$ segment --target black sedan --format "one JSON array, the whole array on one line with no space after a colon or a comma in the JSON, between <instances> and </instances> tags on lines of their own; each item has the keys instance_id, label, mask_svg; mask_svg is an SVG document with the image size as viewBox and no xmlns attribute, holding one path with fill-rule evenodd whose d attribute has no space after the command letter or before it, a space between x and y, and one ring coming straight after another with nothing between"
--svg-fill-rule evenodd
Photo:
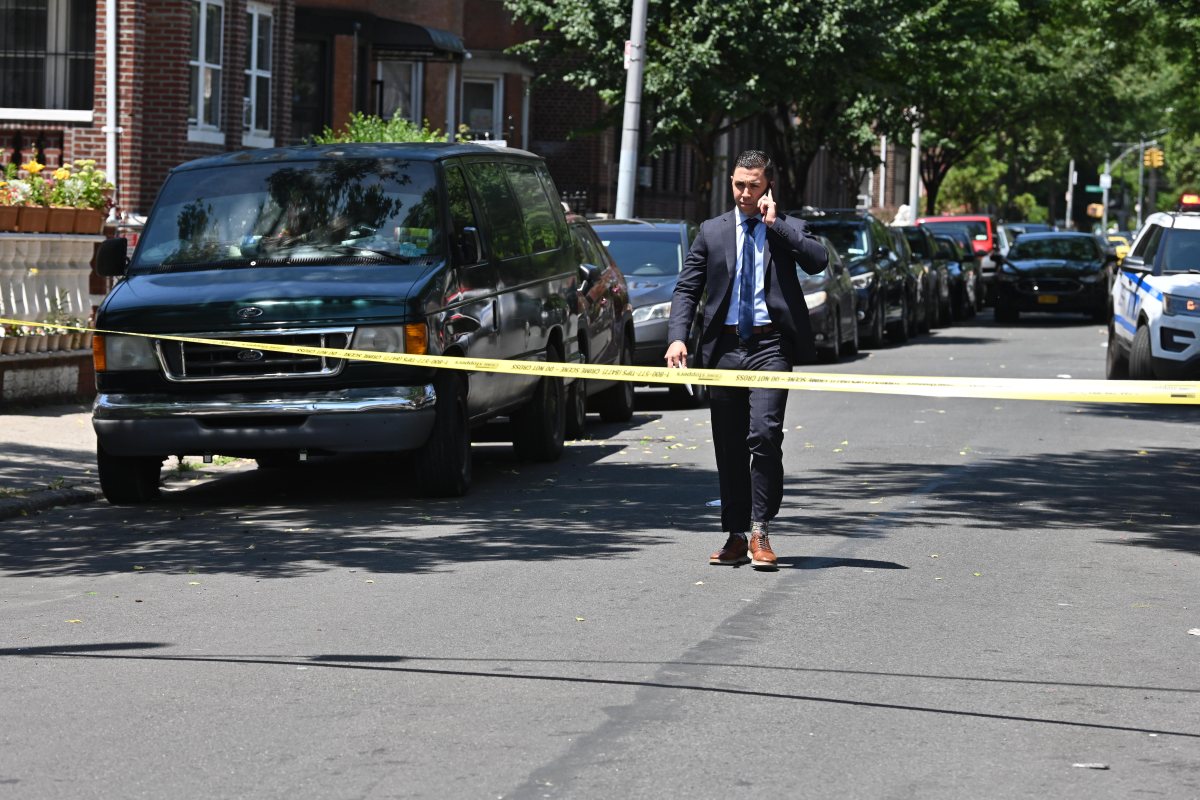
<instances>
[{"instance_id":1,"label":"black sedan","mask_svg":"<svg viewBox=\"0 0 1200 800\"><path fill-rule=\"evenodd\" d=\"M1055 232L1023 235L1012 245L997 271L995 317L997 322L1008 323L1017 321L1022 311L1062 312L1083 312L1098 321L1106 321L1109 308L1109 292L1112 269L1117 257L1104 248L1095 236L1087 233Z\"/></svg>"},{"instance_id":2,"label":"black sedan","mask_svg":"<svg viewBox=\"0 0 1200 800\"><path fill-rule=\"evenodd\" d=\"M633 364L635 348L633 313L625 277L584 217L569 215L568 220L581 272L577 295L580 313L579 336L579 353L584 363L608 365ZM577 379L568 386L567 435L576 438L583 434L588 407L598 411L605 422L623 422L631 419L634 409L633 384L627 381L602 381Z\"/></svg>"},{"instance_id":3,"label":"black sedan","mask_svg":"<svg viewBox=\"0 0 1200 800\"><path fill-rule=\"evenodd\" d=\"M950 269L947 260L937 255L937 244L930 228L915 226L901 226L897 229L905 238L912 253L914 263L918 264L925 277L926 298L925 302L927 317L930 326L944 327L951 323L952 315L952 300L950 286Z\"/></svg>"},{"instance_id":4,"label":"black sedan","mask_svg":"<svg viewBox=\"0 0 1200 800\"><path fill-rule=\"evenodd\" d=\"M961 320L975 316L981 297L981 277L978 262L969 242L950 234L936 234L934 238L937 246L936 255L946 262L950 279L951 311L953 320Z\"/></svg>"},{"instance_id":5,"label":"black sedan","mask_svg":"<svg viewBox=\"0 0 1200 800\"><path fill-rule=\"evenodd\" d=\"M843 355L852 356L857 354L859 342L856 301L856 294L849 273L836 249L826 237L818 237L828 252L828 266L818 274L810 275L798 269L798 274L804 291L810 322L814 335L818 358L827 362L837 362Z\"/></svg>"}]
</instances>

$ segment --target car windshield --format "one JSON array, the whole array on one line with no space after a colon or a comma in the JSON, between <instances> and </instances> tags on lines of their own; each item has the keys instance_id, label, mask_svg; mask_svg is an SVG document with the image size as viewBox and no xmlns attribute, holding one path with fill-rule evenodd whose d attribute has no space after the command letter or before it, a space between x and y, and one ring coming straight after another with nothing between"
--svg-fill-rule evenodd
<instances>
[{"instance_id":1,"label":"car windshield","mask_svg":"<svg viewBox=\"0 0 1200 800\"><path fill-rule=\"evenodd\" d=\"M808 231L814 234L827 237L844 260L851 262L855 259L859 259L867 254L867 243L865 230L863 225L852 222L813 220L807 220L805 224Z\"/></svg>"},{"instance_id":2,"label":"car windshield","mask_svg":"<svg viewBox=\"0 0 1200 800\"><path fill-rule=\"evenodd\" d=\"M1083 261L1096 259L1099 255L1097 243L1089 238L1076 237L1046 238L1030 238L1026 236L1014 243L1007 256L1012 260L1033 259L1057 259Z\"/></svg>"},{"instance_id":3,"label":"car windshield","mask_svg":"<svg viewBox=\"0 0 1200 800\"><path fill-rule=\"evenodd\" d=\"M1200 230L1191 230L1173 229L1164 237L1162 257L1163 271L1167 273L1183 273L1200 270Z\"/></svg>"},{"instance_id":4,"label":"car windshield","mask_svg":"<svg viewBox=\"0 0 1200 800\"><path fill-rule=\"evenodd\" d=\"M964 233L974 241L987 241L988 237L987 226L983 221L974 221L960 220L958 221L927 221L920 224L937 233Z\"/></svg>"},{"instance_id":5,"label":"car windshield","mask_svg":"<svg viewBox=\"0 0 1200 800\"><path fill-rule=\"evenodd\" d=\"M904 235L914 256L921 258L930 258L931 254L928 248L928 239L920 231L910 230L905 230Z\"/></svg>"},{"instance_id":6,"label":"car windshield","mask_svg":"<svg viewBox=\"0 0 1200 800\"><path fill-rule=\"evenodd\" d=\"M441 257L443 250L437 187L431 164L390 159L331 160L239 165L184 171L172 175L165 185L130 266L130 273L172 271L202 268L281 267L318 261L324 264L377 262L389 264L428 263Z\"/></svg>"},{"instance_id":7,"label":"car windshield","mask_svg":"<svg viewBox=\"0 0 1200 800\"><path fill-rule=\"evenodd\" d=\"M654 232L605 230L601 227L597 229L597 233L622 272L627 276L676 276L681 272L684 253L679 234L672 232Z\"/></svg>"}]
</instances>

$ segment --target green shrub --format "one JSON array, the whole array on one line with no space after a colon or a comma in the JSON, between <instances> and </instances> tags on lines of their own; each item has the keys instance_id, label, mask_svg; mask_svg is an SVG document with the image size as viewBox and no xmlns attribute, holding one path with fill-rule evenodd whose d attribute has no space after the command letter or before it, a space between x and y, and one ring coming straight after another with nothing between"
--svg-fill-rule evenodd
<instances>
[{"instance_id":1,"label":"green shrub","mask_svg":"<svg viewBox=\"0 0 1200 800\"><path fill-rule=\"evenodd\" d=\"M310 142L314 144L332 144L353 142L448 142L448 136L439 130L431 130L427 120L420 126L396 114L389 121L375 115L368 115L355 111L344 128L336 132L326 126L321 134L311 137Z\"/></svg>"}]
</instances>

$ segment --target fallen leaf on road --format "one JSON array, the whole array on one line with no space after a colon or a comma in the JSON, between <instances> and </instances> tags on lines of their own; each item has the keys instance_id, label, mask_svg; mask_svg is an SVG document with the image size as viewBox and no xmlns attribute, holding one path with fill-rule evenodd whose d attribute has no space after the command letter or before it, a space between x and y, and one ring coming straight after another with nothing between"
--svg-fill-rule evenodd
<instances>
[{"instance_id":1,"label":"fallen leaf on road","mask_svg":"<svg viewBox=\"0 0 1200 800\"><path fill-rule=\"evenodd\" d=\"M1108 764L1098 763L1074 763L1071 767L1078 768L1100 770L1108 770L1109 768Z\"/></svg>"},{"instance_id":2,"label":"fallen leaf on road","mask_svg":"<svg viewBox=\"0 0 1200 800\"><path fill-rule=\"evenodd\" d=\"M843 452L843 448L836 448L831 452L838 453Z\"/></svg>"},{"instance_id":3,"label":"fallen leaf on road","mask_svg":"<svg viewBox=\"0 0 1200 800\"><path fill-rule=\"evenodd\" d=\"M704 585L704 582L702 581L698 581L693 585Z\"/></svg>"},{"instance_id":4,"label":"fallen leaf on road","mask_svg":"<svg viewBox=\"0 0 1200 800\"><path fill-rule=\"evenodd\" d=\"M578 622L582 622L586 621L585 618L576 616L575 620Z\"/></svg>"},{"instance_id":5,"label":"fallen leaf on road","mask_svg":"<svg viewBox=\"0 0 1200 800\"><path fill-rule=\"evenodd\" d=\"M1200 636L1200 628L1193 628L1188 631L1188 634L1198 636Z\"/></svg>"},{"instance_id":6,"label":"fallen leaf on road","mask_svg":"<svg viewBox=\"0 0 1200 800\"><path fill-rule=\"evenodd\" d=\"M935 554L937 553L929 555L932 558L938 558L940 557L939 554Z\"/></svg>"},{"instance_id":7,"label":"fallen leaf on road","mask_svg":"<svg viewBox=\"0 0 1200 800\"><path fill-rule=\"evenodd\" d=\"M840 443L842 445L848 445L848 440L845 440Z\"/></svg>"},{"instance_id":8,"label":"fallen leaf on road","mask_svg":"<svg viewBox=\"0 0 1200 800\"><path fill-rule=\"evenodd\" d=\"M882 503L882 500L873 500L869 501L869 504L878 504Z\"/></svg>"},{"instance_id":9,"label":"fallen leaf on road","mask_svg":"<svg viewBox=\"0 0 1200 800\"><path fill-rule=\"evenodd\" d=\"M144 567L139 565L135 565L134 567L133 565L133 570L138 571L144 570L145 568Z\"/></svg>"},{"instance_id":10,"label":"fallen leaf on road","mask_svg":"<svg viewBox=\"0 0 1200 800\"><path fill-rule=\"evenodd\" d=\"M188 582L189 587L190 586L198 586L202 584L198 581L192 581Z\"/></svg>"},{"instance_id":11,"label":"fallen leaf on road","mask_svg":"<svg viewBox=\"0 0 1200 800\"><path fill-rule=\"evenodd\" d=\"M973 576L977 577L981 577L982 575L983 574L979 572L975 572L974 571Z\"/></svg>"},{"instance_id":12,"label":"fallen leaf on road","mask_svg":"<svg viewBox=\"0 0 1200 800\"><path fill-rule=\"evenodd\" d=\"M69 619L65 621L68 623L77 624L82 622L82 620L80 619Z\"/></svg>"},{"instance_id":13,"label":"fallen leaf on road","mask_svg":"<svg viewBox=\"0 0 1200 800\"><path fill-rule=\"evenodd\" d=\"M367 584L374 584L375 582L374 580L370 579L366 579L365 582Z\"/></svg>"},{"instance_id":14,"label":"fallen leaf on road","mask_svg":"<svg viewBox=\"0 0 1200 800\"><path fill-rule=\"evenodd\" d=\"M1136 452L1138 456L1145 456L1149 454L1148 451L1144 450L1140 450Z\"/></svg>"}]
</instances>

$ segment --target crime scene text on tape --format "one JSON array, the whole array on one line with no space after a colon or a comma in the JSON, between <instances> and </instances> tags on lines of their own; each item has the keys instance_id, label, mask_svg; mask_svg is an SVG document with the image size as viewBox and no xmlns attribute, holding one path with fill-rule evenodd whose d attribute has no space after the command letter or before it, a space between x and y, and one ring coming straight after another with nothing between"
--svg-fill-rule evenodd
<instances>
[{"instance_id":1,"label":"crime scene text on tape","mask_svg":"<svg viewBox=\"0 0 1200 800\"><path fill-rule=\"evenodd\" d=\"M634 381L638 383L697 384L715 386L902 395L948 398L1106 403L1200 405L1200 381L1150 381L1071 379L1041 379L838 374L830 373L753 371L583 364L393 353L279 344L256 340L234 340L155 333L125 332L0 318L1 323L90 332L107 336L127 336L313 356L429 368L570 378Z\"/></svg>"}]
</instances>

